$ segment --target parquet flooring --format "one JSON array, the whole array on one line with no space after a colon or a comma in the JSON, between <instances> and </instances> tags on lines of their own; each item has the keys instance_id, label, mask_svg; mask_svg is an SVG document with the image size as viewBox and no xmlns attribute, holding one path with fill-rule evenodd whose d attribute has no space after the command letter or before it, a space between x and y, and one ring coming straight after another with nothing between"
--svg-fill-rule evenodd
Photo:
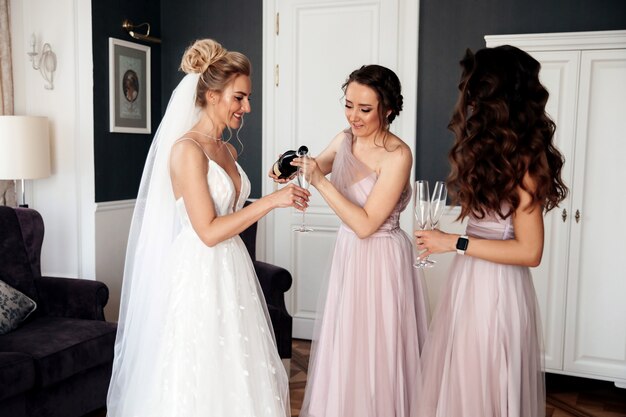
<instances>
[{"instance_id":1,"label":"parquet flooring","mask_svg":"<svg viewBox=\"0 0 626 417\"><path fill-rule=\"evenodd\" d=\"M292 351L290 379L290 393L291 411L292 417L297 417L302 404L307 377L307 372L310 349L311 342L309 341L294 339L292 343Z\"/></svg>"},{"instance_id":2,"label":"parquet flooring","mask_svg":"<svg viewBox=\"0 0 626 417\"><path fill-rule=\"evenodd\" d=\"M626 390L618 388L611 382L588 379L552 374L546 374L546 417L626 417ZM303 399L309 355L310 345L309 341L294 339L292 352L290 385L292 417L297 417Z\"/></svg>"},{"instance_id":3,"label":"parquet flooring","mask_svg":"<svg viewBox=\"0 0 626 417\"><path fill-rule=\"evenodd\" d=\"M626 390L618 388L610 381L603 381L552 374L546 374L546 403L547 417L575 416L580 417L626 417ZM555 410L554 414L549 414L551 408Z\"/></svg>"},{"instance_id":4,"label":"parquet flooring","mask_svg":"<svg viewBox=\"0 0 626 417\"><path fill-rule=\"evenodd\" d=\"M626 417L626 390L616 388L612 382L602 381L551 374L546 374L546 417ZM310 349L310 341L294 339L291 362L290 377L290 389L291 411L292 417L297 417L302 404L307 375L307 371ZM106 410L99 410L84 417L106 417Z\"/></svg>"}]
</instances>

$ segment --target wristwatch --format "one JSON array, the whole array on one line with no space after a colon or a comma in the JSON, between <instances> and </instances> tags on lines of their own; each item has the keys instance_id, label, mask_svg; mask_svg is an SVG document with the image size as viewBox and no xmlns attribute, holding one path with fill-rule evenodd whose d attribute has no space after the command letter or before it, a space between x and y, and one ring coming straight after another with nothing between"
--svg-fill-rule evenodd
<instances>
[{"instance_id":1,"label":"wristwatch","mask_svg":"<svg viewBox=\"0 0 626 417\"><path fill-rule=\"evenodd\" d=\"M464 255L467 249L469 242L468 236L464 235L463 235L458 238L456 245L456 252L461 255Z\"/></svg>"}]
</instances>

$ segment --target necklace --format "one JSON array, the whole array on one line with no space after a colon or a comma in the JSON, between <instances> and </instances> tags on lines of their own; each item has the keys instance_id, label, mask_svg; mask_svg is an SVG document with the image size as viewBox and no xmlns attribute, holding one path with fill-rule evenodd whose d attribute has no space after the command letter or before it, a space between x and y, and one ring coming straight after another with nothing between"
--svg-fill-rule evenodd
<instances>
[{"instance_id":1,"label":"necklace","mask_svg":"<svg viewBox=\"0 0 626 417\"><path fill-rule=\"evenodd\" d=\"M213 136L199 131L191 130L190 129L189 133L196 133L204 136L214 140L219 143L223 142L223 137L217 138Z\"/></svg>"}]
</instances>

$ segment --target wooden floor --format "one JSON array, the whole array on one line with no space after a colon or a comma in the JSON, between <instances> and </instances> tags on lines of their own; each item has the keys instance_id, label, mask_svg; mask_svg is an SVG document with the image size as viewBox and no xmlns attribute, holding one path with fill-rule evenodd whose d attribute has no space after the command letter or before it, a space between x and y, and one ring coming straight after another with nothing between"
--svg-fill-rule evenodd
<instances>
[{"instance_id":1,"label":"wooden floor","mask_svg":"<svg viewBox=\"0 0 626 417\"><path fill-rule=\"evenodd\" d=\"M291 374L290 372L290 390L291 412L292 416L298 416L302 403L307 376L307 372L311 341L309 341L294 339L292 343Z\"/></svg>"},{"instance_id":2,"label":"wooden floor","mask_svg":"<svg viewBox=\"0 0 626 417\"><path fill-rule=\"evenodd\" d=\"M555 374L546 374L546 403L547 417L575 416L582 417L626 417L626 389L617 388L612 382L566 376Z\"/></svg>"},{"instance_id":3,"label":"wooden floor","mask_svg":"<svg viewBox=\"0 0 626 417\"><path fill-rule=\"evenodd\" d=\"M602 381L551 374L546 374L546 417L626 417L626 390L617 388L612 382ZM310 345L310 341L294 340L291 364L290 384L292 416L296 417L301 407L306 382Z\"/></svg>"},{"instance_id":4,"label":"wooden floor","mask_svg":"<svg viewBox=\"0 0 626 417\"><path fill-rule=\"evenodd\" d=\"M602 381L551 374L546 374L546 381L546 417L626 417L626 390L616 388L612 382ZM307 375L307 371L310 348L310 341L294 339L293 344L290 378L291 411L292 417L297 417L302 404ZM106 417L106 410L100 410L84 417Z\"/></svg>"}]
</instances>

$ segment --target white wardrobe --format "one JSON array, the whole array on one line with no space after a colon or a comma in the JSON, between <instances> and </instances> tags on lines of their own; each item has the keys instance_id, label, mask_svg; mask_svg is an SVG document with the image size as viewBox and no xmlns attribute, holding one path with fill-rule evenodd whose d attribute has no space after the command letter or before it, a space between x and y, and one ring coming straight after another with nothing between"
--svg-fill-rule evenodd
<instances>
[{"instance_id":1,"label":"white wardrobe","mask_svg":"<svg viewBox=\"0 0 626 417\"><path fill-rule=\"evenodd\" d=\"M544 338L546 371L613 381L618 386L626 389L626 31L485 36L488 47L507 44L519 47L534 56L542 65L540 77L550 94L547 110L557 125L556 142L566 160L562 176L571 191L561 206L546 215L545 246L542 265L532 272L541 310Z\"/></svg>"}]
</instances>

